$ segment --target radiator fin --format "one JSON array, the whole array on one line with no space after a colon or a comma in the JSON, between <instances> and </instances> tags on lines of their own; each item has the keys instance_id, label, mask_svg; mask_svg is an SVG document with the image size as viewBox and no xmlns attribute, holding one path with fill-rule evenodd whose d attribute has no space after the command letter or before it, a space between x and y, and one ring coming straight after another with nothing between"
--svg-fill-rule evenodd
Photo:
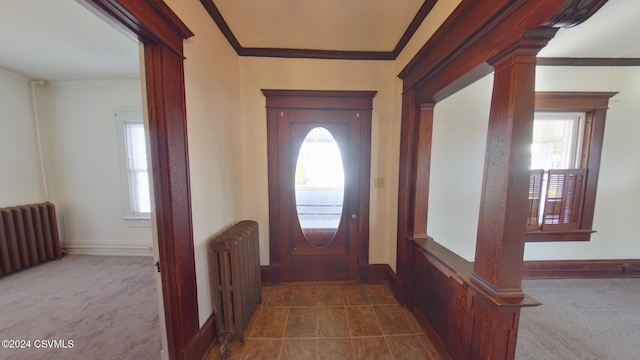
<instances>
[{"instance_id":1,"label":"radiator fin","mask_svg":"<svg viewBox=\"0 0 640 360\"><path fill-rule=\"evenodd\" d=\"M261 292L258 228L257 222L246 220L237 223L210 241L208 249L209 253L211 288L211 294L218 337L221 347L221 352L225 354L228 343L236 339L243 340L243 334L260 300Z\"/></svg>"},{"instance_id":2,"label":"radiator fin","mask_svg":"<svg viewBox=\"0 0 640 360\"><path fill-rule=\"evenodd\" d=\"M28 267L61 257L61 252L54 205L48 202L39 204L27 205L0 209L0 276L15 272Z\"/></svg>"}]
</instances>

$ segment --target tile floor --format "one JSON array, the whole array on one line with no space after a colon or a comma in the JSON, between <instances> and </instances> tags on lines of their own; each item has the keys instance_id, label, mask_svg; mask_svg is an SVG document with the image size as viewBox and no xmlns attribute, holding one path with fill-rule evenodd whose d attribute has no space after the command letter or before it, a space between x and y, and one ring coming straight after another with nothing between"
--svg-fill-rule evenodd
<instances>
[{"instance_id":1,"label":"tile floor","mask_svg":"<svg viewBox=\"0 0 640 360\"><path fill-rule=\"evenodd\" d=\"M415 360L442 359L411 314L398 305L387 284L319 285L308 284L296 285L263 286L262 300L245 333L244 344L237 341L232 344L230 359L239 360L308 360L360 359L373 360ZM218 346L214 346L205 360L214 360L219 358Z\"/></svg>"}]
</instances>

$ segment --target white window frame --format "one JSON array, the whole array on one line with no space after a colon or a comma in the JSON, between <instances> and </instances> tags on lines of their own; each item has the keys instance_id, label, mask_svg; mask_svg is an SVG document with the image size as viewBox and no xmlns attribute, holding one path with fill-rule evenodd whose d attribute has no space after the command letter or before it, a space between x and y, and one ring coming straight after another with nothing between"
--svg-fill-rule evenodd
<instances>
[{"instance_id":1,"label":"white window frame","mask_svg":"<svg viewBox=\"0 0 640 360\"><path fill-rule=\"evenodd\" d=\"M117 131L118 149L120 161L120 169L123 219L129 227L151 227L151 213L136 211L136 199L134 199L132 188L133 180L130 176L132 170L129 166L129 145L127 137L127 124L143 124L143 114L139 111L119 111L114 113ZM147 147L145 143L145 155L147 151ZM147 164L147 172L149 172L149 164Z\"/></svg>"},{"instance_id":2,"label":"white window frame","mask_svg":"<svg viewBox=\"0 0 640 360\"><path fill-rule=\"evenodd\" d=\"M563 168L579 168L582 151L582 142L585 124L585 112L552 111L535 111L534 122L550 120L558 120L571 121L572 125L571 131L566 133L564 141L570 145L563 149L565 153L564 157L568 158L568 166ZM546 168L543 170L550 170Z\"/></svg>"},{"instance_id":3,"label":"white window frame","mask_svg":"<svg viewBox=\"0 0 640 360\"><path fill-rule=\"evenodd\" d=\"M563 148L564 154L568 161L567 167L560 167L560 169L576 169L580 168L580 164L583 147L583 141L586 117L586 112L562 111L536 111L534 115L534 124L536 121L557 120L572 121L572 127L571 131L564 134L564 142L571 145ZM545 207L547 196L549 173L550 168L544 168L541 187L538 211L538 223L543 224Z\"/></svg>"}]
</instances>

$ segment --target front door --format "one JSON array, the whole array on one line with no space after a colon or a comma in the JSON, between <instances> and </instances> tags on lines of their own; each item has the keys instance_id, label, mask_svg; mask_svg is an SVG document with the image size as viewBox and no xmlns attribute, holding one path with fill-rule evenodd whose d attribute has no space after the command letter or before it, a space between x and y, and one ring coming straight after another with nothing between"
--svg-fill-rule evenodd
<instances>
[{"instance_id":1,"label":"front door","mask_svg":"<svg viewBox=\"0 0 640 360\"><path fill-rule=\"evenodd\" d=\"M270 182L276 179L277 184L269 184L275 194L270 194L271 201L278 204L270 210L276 210L278 214L270 213L270 219L271 235L277 234L277 239L270 239L271 243L278 242L280 275L282 281L353 281L359 278L359 266L368 264L368 239L363 239L368 233L368 221L370 141L370 109L281 108L269 113L278 119L269 123L277 129L270 129L270 135L274 136L277 143L276 168L270 167ZM361 225L365 225L367 229L363 230Z\"/></svg>"}]
</instances>

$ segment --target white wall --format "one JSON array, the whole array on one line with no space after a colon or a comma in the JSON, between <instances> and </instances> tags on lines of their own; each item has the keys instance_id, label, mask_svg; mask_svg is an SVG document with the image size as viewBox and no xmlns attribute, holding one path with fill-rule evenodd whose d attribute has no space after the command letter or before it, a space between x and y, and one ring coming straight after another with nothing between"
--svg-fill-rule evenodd
<instances>
[{"instance_id":1,"label":"white wall","mask_svg":"<svg viewBox=\"0 0 640 360\"><path fill-rule=\"evenodd\" d=\"M370 195L370 263L390 263L388 248L389 242L395 243L395 225L393 221L397 205L390 202L392 194L397 192L397 186L389 185L389 180L397 176L397 158L394 163L392 144L392 124L399 119L392 114L394 72L393 61L363 61L256 58L247 57L240 59L241 75L243 133L245 137L245 192L247 207L247 217L259 221L261 232L261 265L269 264L269 252L268 231L269 227L267 161L267 138L265 98L260 89L346 90L373 90L378 91L373 101L371 174L372 184ZM385 178L385 186L380 188L373 187L373 178Z\"/></svg>"},{"instance_id":2,"label":"white wall","mask_svg":"<svg viewBox=\"0 0 640 360\"><path fill-rule=\"evenodd\" d=\"M473 261L475 256L475 248L486 142L493 75L490 75L445 99L436 105L434 112L433 139L427 226L429 235L441 244L469 261Z\"/></svg>"},{"instance_id":3,"label":"white wall","mask_svg":"<svg viewBox=\"0 0 640 360\"><path fill-rule=\"evenodd\" d=\"M640 247L635 230L635 203L640 202L640 164L635 157L640 151L640 144L636 136L640 131L640 101L640 67L537 67L536 91L611 91L620 93L609 101L593 227L596 231L588 242L526 243L525 248L525 260L562 260L640 258ZM440 103L435 108L434 135L428 225L430 234L450 249L469 260L473 260L478 216L484 155L492 82L491 74Z\"/></svg>"},{"instance_id":4,"label":"white wall","mask_svg":"<svg viewBox=\"0 0 640 360\"><path fill-rule=\"evenodd\" d=\"M29 81L28 77L5 70L0 68L0 130L0 177L0 207L4 207L42 202L44 198L39 162L39 158Z\"/></svg>"},{"instance_id":5,"label":"white wall","mask_svg":"<svg viewBox=\"0 0 640 360\"><path fill-rule=\"evenodd\" d=\"M47 140L44 147L50 200L56 205L62 225L62 245L74 253L151 255L150 249L152 242L150 225L143 227L130 227L124 220L119 151L117 139L117 128L113 110L142 110L140 80L76 81L57 81L48 83L42 92L46 103L40 110L43 126L43 136Z\"/></svg>"},{"instance_id":6,"label":"white wall","mask_svg":"<svg viewBox=\"0 0 640 360\"><path fill-rule=\"evenodd\" d=\"M195 1L169 0L168 4L192 31L196 35L184 42L185 59L185 76L192 210L199 319L201 326L212 313L207 252L207 243L210 238L232 224L245 218L243 206L243 142L246 137L242 132L242 126L240 116L240 85L238 57L200 3ZM264 234L265 228L259 230Z\"/></svg>"},{"instance_id":7,"label":"white wall","mask_svg":"<svg viewBox=\"0 0 640 360\"><path fill-rule=\"evenodd\" d=\"M537 67L536 89L540 91L611 91L620 93L609 100L596 201L593 228L597 232L592 235L590 242L560 243L527 243L525 249L525 260L586 259L640 259L640 246L636 229L638 211L636 204L640 202L640 162L637 157L640 152L640 143L637 137L640 131L640 67Z\"/></svg>"},{"instance_id":8,"label":"white wall","mask_svg":"<svg viewBox=\"0 0 640 360\"><path fill-rule=\"evenodd\" d=\"M390 197L390 205L388 214L390 222L391 233L389 235L389 241L386 249L389 259L388 263L394 270L396 269L397 235L397 218L399 161L400 138L401 132L402 97L403 89L402 80L396 77L440 26L445 21L448 16L459 4L462 0L449 0L447 1L438 1L402 51L394 62L394 68L393 107L392 111L393 117L392 127L390 128L391 148L391 163L396 169L393 176L388 181L390 189L394 189Z\"/></svg>"}]
</instances>

